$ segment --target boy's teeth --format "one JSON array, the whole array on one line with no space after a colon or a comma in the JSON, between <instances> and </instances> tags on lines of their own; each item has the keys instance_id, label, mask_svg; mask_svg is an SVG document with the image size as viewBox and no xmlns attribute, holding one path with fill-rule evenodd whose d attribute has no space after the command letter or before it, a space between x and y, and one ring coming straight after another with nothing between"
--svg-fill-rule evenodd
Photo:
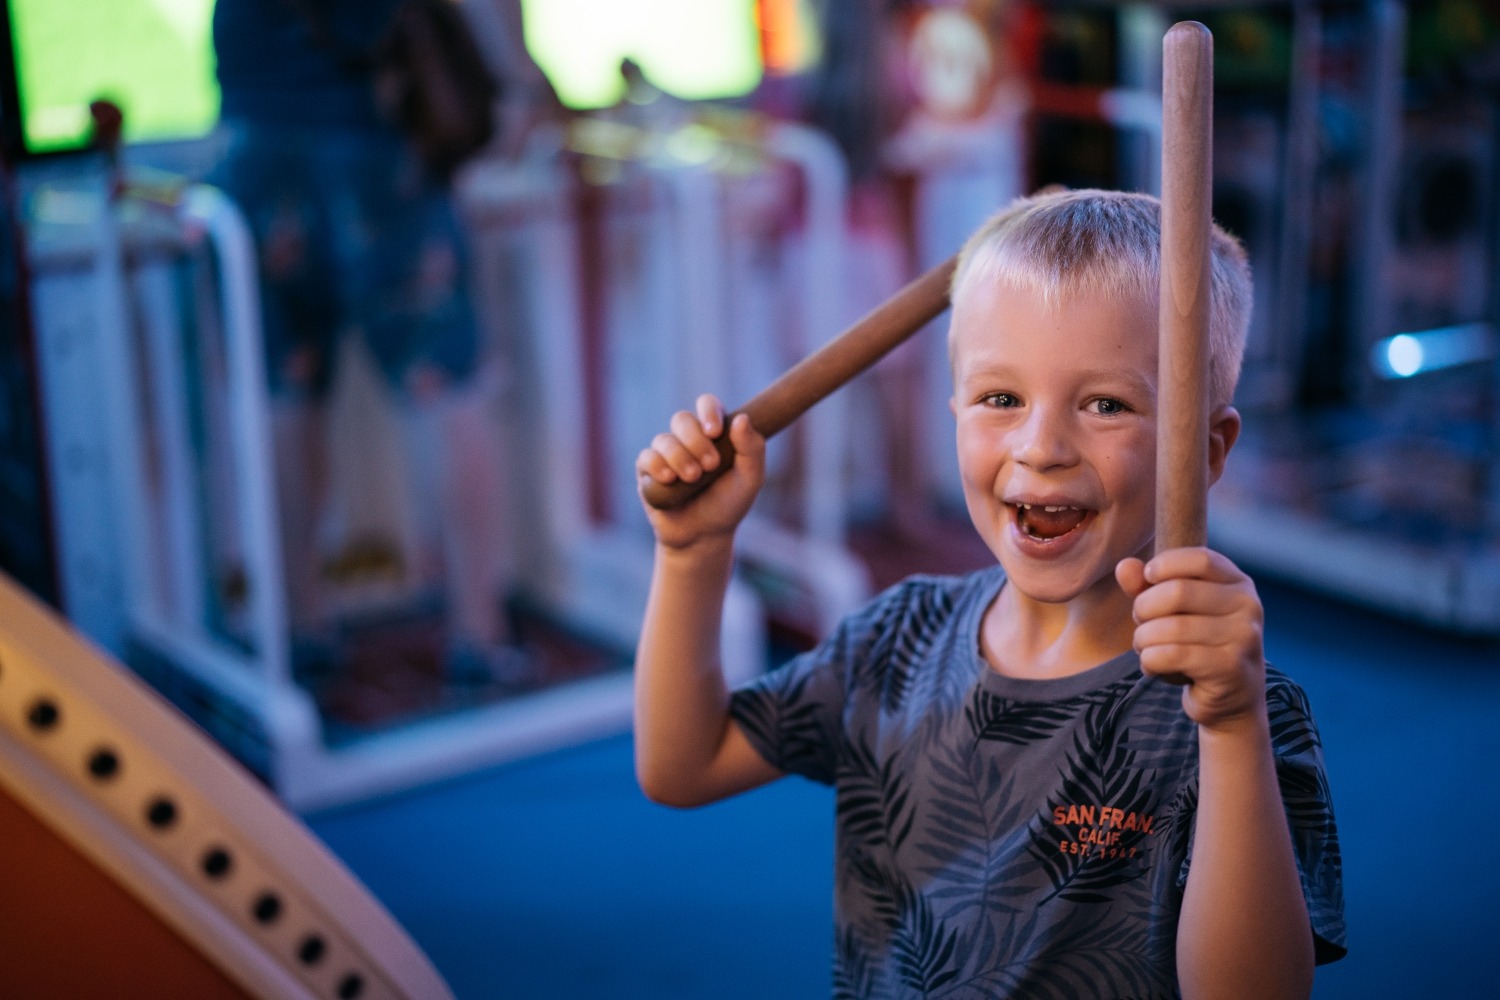
<instances>
[{"instance_id":1,"label":"boy's teeth","mask_svg":"<svg viewBox=\"0 0 1500 1000\"><path fill-rule=\"evenodd\" d=\"M1022 531L1034 538L1051 539L1067 534L1080 526L1089 514L1086 509L1069 505L1049 505L1018 503L1017 523Z\"/></svg>"}]
</instances>

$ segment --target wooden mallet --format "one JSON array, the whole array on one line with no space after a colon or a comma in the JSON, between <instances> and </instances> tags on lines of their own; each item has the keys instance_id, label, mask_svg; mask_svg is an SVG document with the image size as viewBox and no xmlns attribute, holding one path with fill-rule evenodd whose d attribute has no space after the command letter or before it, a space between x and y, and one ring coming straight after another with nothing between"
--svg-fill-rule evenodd
<instances>
[{"instance_id":1,"label":"wooden mallet","mask_svg":"<svg viewBox=\"0 0 1500 1000\"><path fill-rule=\"evenodd\" d=\"M1203 544L1206 536L1208 397L1207 339L1211 170L1212 44L1208 29L1196 22L1178 22L1164 38L1163 183L1160 335L1157 549ZM861 373L945 310L956 258L950 258L903 288L896 295L785 373L738 411L749 415L752 425L769 439L822 399ZM727 430L716 440L721 464L695 481L664 484L648 478L641 483L644 499L657 509L672 510L696 496L730 468L734 454Z\"/></svg>"}]
</instances>

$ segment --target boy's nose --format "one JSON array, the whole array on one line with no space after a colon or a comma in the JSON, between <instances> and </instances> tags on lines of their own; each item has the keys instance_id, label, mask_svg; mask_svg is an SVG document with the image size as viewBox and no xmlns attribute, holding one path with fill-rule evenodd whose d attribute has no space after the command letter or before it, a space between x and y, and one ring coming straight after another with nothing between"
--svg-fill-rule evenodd
<instances>
[{"instance_id":1,"label":"boy's nose","mask_svg":"<svg viewBox=\"0 0 1500 1000\"><path fill-rule=\"evenodd\" d=\"M1065 417L1054 410L1035 408L1020 428L1013 453L1016 461L1033 469L1041 470L1056 467L1063 467L1076 463L1077 453L1070 435Z\"/></svg>"}]
</instances>

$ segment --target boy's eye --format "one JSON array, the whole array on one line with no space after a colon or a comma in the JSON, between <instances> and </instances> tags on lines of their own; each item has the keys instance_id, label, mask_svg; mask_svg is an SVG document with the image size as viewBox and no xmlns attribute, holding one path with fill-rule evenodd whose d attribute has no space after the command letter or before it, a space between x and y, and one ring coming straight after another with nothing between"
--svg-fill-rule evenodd
<instances>
[{"instance_id":1,"label":"boy's eye","mask_svg":"<svg viewBox=\"0 0 1500 1000\"><path fill-rule=\"evenodd\" d=\"M997 392L987 394L981 398L981 402L992 407L1005 408L1013 407L1019 405L1017 397L1012 394L1004 392Z\"/></svg>"},{"instance_id":2,"label":"boy's eye","mask_svg":"<svg viewBox=\"0 0 1500 1000\"><path fill-rule=\"evenodd\" d=\"M1128 412L1130 408L1120 400L1106 397L1102 397L1092 401L1087 405L1091 411L1102 415L1115 415Z\"/></svg>"}]
</instances>

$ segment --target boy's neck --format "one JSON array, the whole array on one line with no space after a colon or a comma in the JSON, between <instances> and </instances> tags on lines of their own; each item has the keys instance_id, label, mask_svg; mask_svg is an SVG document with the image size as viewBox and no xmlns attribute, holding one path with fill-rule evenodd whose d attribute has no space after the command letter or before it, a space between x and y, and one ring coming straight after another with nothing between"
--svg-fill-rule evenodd
<instances>
[{"instance_id":1,"label":"boy's neck","mask_svg":"<svg viewBox=\"0 0 1500 1000\"><path fill-rule=\"evenodd\" d=\"M984 616L980 631L980 648L990 667L1003 675L1024 679L1047 679L1074 675L1099 665L1131 649L1133 642L1132 600L1111 579L1069 602L1058 604L1035 601L1007 582Z\"/></svg>"}]
</instances>

